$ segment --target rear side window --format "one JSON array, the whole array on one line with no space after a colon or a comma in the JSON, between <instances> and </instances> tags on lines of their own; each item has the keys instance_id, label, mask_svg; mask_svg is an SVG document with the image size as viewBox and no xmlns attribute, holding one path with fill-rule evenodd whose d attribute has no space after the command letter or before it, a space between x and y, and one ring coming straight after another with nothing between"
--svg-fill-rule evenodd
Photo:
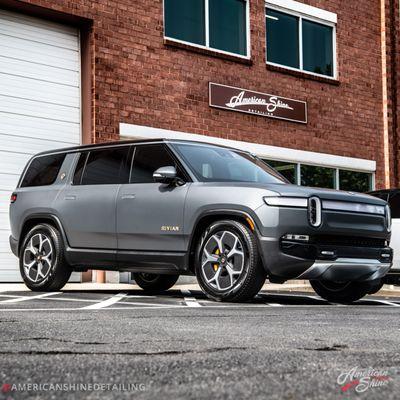
<instances>
[{"instance_id":1,"label":"rear side window","mask_svg":"<svg viewBox=\"0 0 400 400\"><path fill-rule=\"evenodd\" d=\"M130 147L118 147L109 149L89 151L89 152L81 153L74 175L73 184L80 185L122 184L129 182L130 165L129 160Z\"/></svg>"},{"instance_id":2,"label":"rear side window","mask_svg":"<svg viewBox=\"0 0 400 400\"><path fill-rule=\"evenodd\" d=\"M54 183L57 177L66 155L65 153L63 154L56 154L44 156L37 157L33 159L28 168L25 174L20 186L23 187L41 186L50 185Z\"/></svg>"},{"instance_id":3,"label":"rear side window","mask_svg":"<svg viewBox=\"0 0 400 400\"><path fill-rule=\"evenodd\" d=\"M175 166L179 177L183 178L178 166L164 145L160 144L154 144L152 145L143 145L137 146L134 155L131 183L154 183L153 174L158 168L166 166Z\"/></svg>"}]
</instances>

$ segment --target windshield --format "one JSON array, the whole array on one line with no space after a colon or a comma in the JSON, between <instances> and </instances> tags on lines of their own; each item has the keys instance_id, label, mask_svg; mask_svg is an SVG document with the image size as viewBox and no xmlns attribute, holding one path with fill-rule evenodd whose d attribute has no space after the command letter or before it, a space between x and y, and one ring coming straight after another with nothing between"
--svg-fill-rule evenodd
<instances>
[{"instance_id":1,"label":"windshield","mask_svg":"<svg viewBox=\"0 0 400 400\"><path fill-rule=\"evenodd\" d=\"M287 183L285 179L278 173L258 158L254 157L247 153L230 149L213 146L174 143L173 146L178 152L190 168L198 180L202 182L243 182L266 183Z\"/></svg>"}]
</instances>

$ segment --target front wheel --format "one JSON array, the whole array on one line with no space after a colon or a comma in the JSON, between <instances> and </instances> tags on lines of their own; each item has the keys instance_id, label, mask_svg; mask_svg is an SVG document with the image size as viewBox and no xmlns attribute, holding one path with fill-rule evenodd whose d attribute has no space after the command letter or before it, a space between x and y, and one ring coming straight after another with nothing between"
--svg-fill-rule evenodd
<instances>
[{"instance_id":1,"label":"front wheel","mask_svg":"<svg viewBox=\"0 0 400 400\"><path fill-rule=\"evenodd\" d=\"M209 298L219 301L241 302L253 298L263 286L266 276L258 251L256 236L246 225L234 220L223 220L214 223L207 228L199 242L196 253L195 268L197 279L201 288Z\"/></svg>"},{"instance_id":2,"label":"front wheel","mask_svg":"<svg viewBox=\"0 0 400 400\"><path fill-rule=\"evenodd\" d=\"M311 280L310 283L315 292L324 299L330 302L335 303L348 304L357 301L366 295L374 292L377 287L377 283L375 281L367 282L339 282L319 280Z\"/></svg>"},{"instance_id":3,"label":"front wheel","mask_svg":"<svg viewBox=\"0 0 400 400\"><path fill-rule=\"evenodd\" d=\"M138 286L142 288L145 292L156 294L167 290L174 286L178 279L180 275L164 275L149 273L133 273L133 277Z\"/></svg>"},{"instance_id":4,"label":"front wheel","mask_svg":"<svg viewBox=\"0 0 400 400\"><path fill-rule=\"evenodd\" d=\"M39 224L29 231L22 244L20 251L20 273L27 287L34 291L56 291L62 288L70 278L72 271L65 258L63 241L59 231L51 225L47 224Z\"/></svg>"}]
</instances>

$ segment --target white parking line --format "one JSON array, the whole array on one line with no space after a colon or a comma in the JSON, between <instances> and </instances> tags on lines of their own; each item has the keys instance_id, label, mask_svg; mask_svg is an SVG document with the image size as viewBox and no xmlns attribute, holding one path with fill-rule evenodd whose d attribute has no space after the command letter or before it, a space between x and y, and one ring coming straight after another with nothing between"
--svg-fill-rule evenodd
<instances>
[{"instance_id":1,"label":"white parking line","mask_svg":"<svg viewBox=\"0 0 400 400\"><path fill-rule=\"evenodd\" d=\"M283 307L283 306L282 304L274 303L266 303L266 305L274 307Z\"/></svg>"},{"instance_id":2,"label":"white parking line","mask_svg":"<svg viewBox=\"0 0 400 400\"><path fill-rule=\"evenodd\" d=\"M368 298L364 300L369 301L383 304L397 307L400 307L400 304L384 300L372 299L368 299Z\"/></svg>"},{"instance_id":3,"label":"white parking line","mask_svg":"<svg viewBox=\"0 0 400 400\"><path fill-rule=\"evenodd\" d=\"M8 303L15 303L32 300L43 298L55 295L60 294L60 292L52 292L48 293L44 293L39 295L31 296L19 296L21 297L6 300L0 301L1 304Z\"/></svg>"},{"instance_id":4,"label":"white parking line","mask_svg":"<svg viewBox=\"0 0 400 400\"><path fill-rule=\"evenodd\" d=\"M109 306L116 303L123 298L127 296L127 293L125 292L121 292L112 297L100 302L84 307L81 308L84 309L101 309Z\"/></svg>"},{"instance_id":5,"label":"white parking line","mask_svg":"<svg viewBox=\"0 0 400 400\"><path fill-rule=\"evenodd\" d=\"M201 307L201 304L196 301L195 297L184 297L184 301L187 306L190 307ZM183 296L192 296L191 292L188 290L186 290L182 289L181 292Z\"/></svg>"}]
</instances>

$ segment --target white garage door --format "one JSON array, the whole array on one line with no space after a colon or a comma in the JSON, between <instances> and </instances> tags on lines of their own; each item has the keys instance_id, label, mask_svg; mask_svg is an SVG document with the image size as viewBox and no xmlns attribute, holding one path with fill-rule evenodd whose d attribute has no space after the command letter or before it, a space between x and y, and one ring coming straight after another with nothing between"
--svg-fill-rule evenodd
<instances>
[{"instance_id":1,"label":"white garage door","mask_svg":"<svg viewBox=\"0 0 400 400\"><path fill-rule=\"evenodd\" d=\"M0 281L20 281L17 265L17 259L11 254L8 243L9 231L8 209L10 196L28 159L35 153L49 149L69 146L79 144L81 136L80 85L80 54L78 29L27 16L0 10Z\"/></svg>"}]
</instances>

